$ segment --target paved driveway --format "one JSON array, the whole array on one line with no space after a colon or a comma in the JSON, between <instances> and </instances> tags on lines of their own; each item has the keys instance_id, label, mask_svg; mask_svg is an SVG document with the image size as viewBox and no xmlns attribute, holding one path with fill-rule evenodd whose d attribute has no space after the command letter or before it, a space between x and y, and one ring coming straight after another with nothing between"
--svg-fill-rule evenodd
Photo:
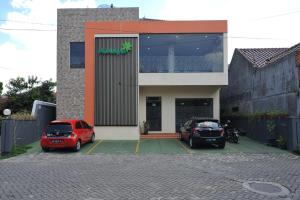
<instances>
[{"instance_id":1,"label":"paved driveway","mask_svg":"<svg viewBox=\"0 0 300 200\"><path fill-rule=\"evenodd\" d=\"M300 200L300 158L290 153L255 142L244 137L239 144L228 144L224 150L212 148L202 148L190 150L185 144L175 140L164 140L118 141L98 141L93 144L86 145L79 154L68 151L56 151L48 153L42 153L37 143L26 155L0 161L0 200L21 199L45 200L50 199L57 200L66 199L70 200L131 199L174 200L185 199L200 200L255 199L286 199ZM270 193L255 192L246 188L247 181L258 181L278 183L288 189L288 194L277 193L279 189L268 185L263 187L250 183L257 188ZM270 192L276 192L272 196Z\"/></svg>"},{"instance_id":2,"label":"paved driveway","mask_svg":"<svg viewBox=\"0 0 300 200\"><path fill-rule=\"evenodd\" d=\"M134 154L138 155L157 154L217 154L240 153L255 153L264 154L268 153L279 154L284 154L288 152L277 148L267 146L263 144L257 142L246 137L241 137L239 143L239 144L230 143L226 143L225 149L220 149L213 147L206 146L195 149L190 149L187 144L176 139L143 139L139 141L103 141L101 140L97 141L93 144L88 144L83 146L80 153L86 155L102 153L109 154ZM40 146L38 141L37 143L33 144L33 148L28 151L29 155L30 154L42 153ZM54 151L50 153L54 154L75 154L70 151Z\"/></svg>"},{"instance_id":3,"label":"paved driveway","mask_svg":"<svg viewBox=\"0 0 300 200\"><path fill-rule=\"evenodd\" d=\"M0 200L16 199L55 200L75 200L128 199L177 200L182 199L201 200L253 199L287 199L300 200L300 158L291 154L247 154L243 153L223 154L179 154L175 155L151 154L144 155L108 154L83 155L79 153L69 154L41 153L21 156L0 161ZM291 194L278 196L269 196L256 193L244 188L242 184L249 180L275 182L287 187Z\"/></svg>"}]
</instances>

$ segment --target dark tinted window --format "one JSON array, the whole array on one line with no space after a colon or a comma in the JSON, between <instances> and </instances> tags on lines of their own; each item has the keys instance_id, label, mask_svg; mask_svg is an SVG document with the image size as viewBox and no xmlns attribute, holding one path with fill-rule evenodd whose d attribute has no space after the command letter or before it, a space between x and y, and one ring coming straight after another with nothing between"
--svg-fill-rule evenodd
<instances>
[{"instance_id":1,"label":"dark tinted window","mask_svg":"<svg viewBox=\"0 0 300 200\"><path fill-rule=\"evenodd\" d=\"M67 133L72 132L72 128L71 124L67 123L55 123L48 125L48 126L46 130L46 131L47 134L58 133L56 132L61 133Z\"/></svg>"},{"instance_id":2,"label":"dark tinted window","mask_svg":"<svg viewBox=\"0 0 300 200\"><path fill-rule=\"evenodd\" d=\"M83 42L70 42L70 68L84 68L85 66L85 43Z\"/></svg>"},{"instance_id":3,"label":"dark tinted window","mask_svg":"<svg viewBox=\"0 0 300 200\"><path fill-rule=\"evenodd\" d=\"M223 34L141 34L139 38L140 44L140 73L188 73L211 72L223 72Z\"/></svg>"},{"instance_id":4,"label":"dark tinted window","mask_svg":"<svg viewBox=\"0 0 300 200\"><path fill-rule=\"evenodd\" d=\"M83 126L83 128L88 129L91 127L84 121L81 121Z\"/></svg>"},{"instance_id":5,"label":"dark tinted window","mask_svg":"<svg viewBox=\"0 0 300 200\"><path fill-rule=\"evenodd\" d=\"M80 121L76 122L75 127L77 129L81 129L82 127L80 122L78 122Z\"/></svg>"}]
</instances>

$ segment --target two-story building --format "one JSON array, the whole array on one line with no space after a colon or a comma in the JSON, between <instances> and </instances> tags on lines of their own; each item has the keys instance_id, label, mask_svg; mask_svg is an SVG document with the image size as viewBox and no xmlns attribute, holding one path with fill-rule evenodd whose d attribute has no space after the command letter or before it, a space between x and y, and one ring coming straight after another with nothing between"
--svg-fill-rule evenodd
<instances>
[{"instance_id":1,"label":"two-story building","mask_svg":"<svg viewBox=\"0 0 300 200\"><path fill-rule=\"evenodd\" d=\"M149 121L151 133L175 133L181 124L191 117L200 117L219 118L220 114L219 92L221 87L228 84L227 65L227 21L172 21L139 19L139 8L88 8L86 9L58 9L57 22L57 119L76 118L84 119L94 126L96 137L100 139L140 139L140 126L145 121Z\"/></svg>"}]
</instances>

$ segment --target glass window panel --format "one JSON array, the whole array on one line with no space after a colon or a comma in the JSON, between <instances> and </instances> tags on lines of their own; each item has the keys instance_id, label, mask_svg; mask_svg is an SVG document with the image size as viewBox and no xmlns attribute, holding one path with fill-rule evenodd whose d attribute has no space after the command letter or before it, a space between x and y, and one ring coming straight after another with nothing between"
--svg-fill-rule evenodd
<instances>
[{"instance_id":1,"label":"glass window panel","mask_svg":"<svg viewBox=\"0 0 300 200\"><path fill-rule=\"evenodd\" d=\"M85 43L83 42L70 42L70 68L84 68L85 66Z\"/></svg>"},{"instance_id":2,"label":"glass window panel","mask_svg":"<svg viewBox=\"0 0 300 200\"><path fill-rule=\"evenodd\" d=\"M211 72L223 72L223 34L141 34L139 38L140 40L140 73L188 73Z\"/></svg>"}]
</instances>

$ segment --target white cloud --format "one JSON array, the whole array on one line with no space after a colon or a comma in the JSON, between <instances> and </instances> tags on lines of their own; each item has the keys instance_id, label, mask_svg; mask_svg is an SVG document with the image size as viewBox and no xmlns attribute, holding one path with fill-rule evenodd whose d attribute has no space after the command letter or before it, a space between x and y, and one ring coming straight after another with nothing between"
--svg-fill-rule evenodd
<instances>
[{"instance_id":1,"label":"white cloud","mask_svg":"<svg viewBox=\"0 0 300 200\"><path fill-rule=\"evenodd\" d=\"M18 76L26 77L30 75L35 75L45 80L51 78L56 80L56 31L12 31L0 30L3 33L8 34L10 40L0 44L0 53L1 57L0 62L0 80L6 84L10 78L14 78ZM62 2L58 0L12 0L11 4L14 9L14 11L7 13L7 19L8 21L0 25L1 28L12 29L37 29L56 30L56 25L57 8L77 8L96 7L96 0L69 0ZM43 24L20 23L16 21L39 23ZM52 26L46 24L53 24Z\"/></svg>"},{"instance_id":2,"label":"white cloud","mask_svg":"<svg viewBox=\"0 0 300 200\"><path fill-rule=\"evenodd\" d=\"M289 47L300 42L300 30L298 26L300 19L300 0L253 0L244 1L236 0L187 0L183 1L177 0L165 0L163 9L161 9L160 15L162 19L175 20L207 20L222 19L228 20L228 34L229 38L228 43L229 50L228 54L229 62L235 48L247 48L282 47ZM272 39L262 39L230 38L230 36L234 36L256 38L274 38ZM283 14L280 16L273 16ZM274 17L266 18L270 16Z\"/></svg>"},{"instance_id":3,"label":"white cloud","mask_svg":"<svg viewBox=\"0 0 300 200\"><path fill-rule=\"evenodd\" d=\"M227 19L229 25L228 30L229 36L237 36L257 38L276 38L267 40L239 39L229 38L229 59L231 58L234 48L261 47L288 47L300 42L300 30L298 26L300 19L300 12L276 17L261 19L265 17L300 10L300 0L251 0L246 1L232 0L166 0L161 3L160 10L152 14L162 19L180 20ZM8 34L9 40L0 45L0 81L7 83L8 79L18 76L26 77L29 75L35 75L43 79L51 78L56 79L56 31L10 31L0 30L1 33ZM56 24L56 14L57 8L96 7L96 0L12 0L11 4L15 11L7 13L7 20L37 22L48 24ZM1 28L45 29L49 30L56 29L56 27L47 25L19 23L10 21L0 24Z\"/></svg>"}]
</instances>

